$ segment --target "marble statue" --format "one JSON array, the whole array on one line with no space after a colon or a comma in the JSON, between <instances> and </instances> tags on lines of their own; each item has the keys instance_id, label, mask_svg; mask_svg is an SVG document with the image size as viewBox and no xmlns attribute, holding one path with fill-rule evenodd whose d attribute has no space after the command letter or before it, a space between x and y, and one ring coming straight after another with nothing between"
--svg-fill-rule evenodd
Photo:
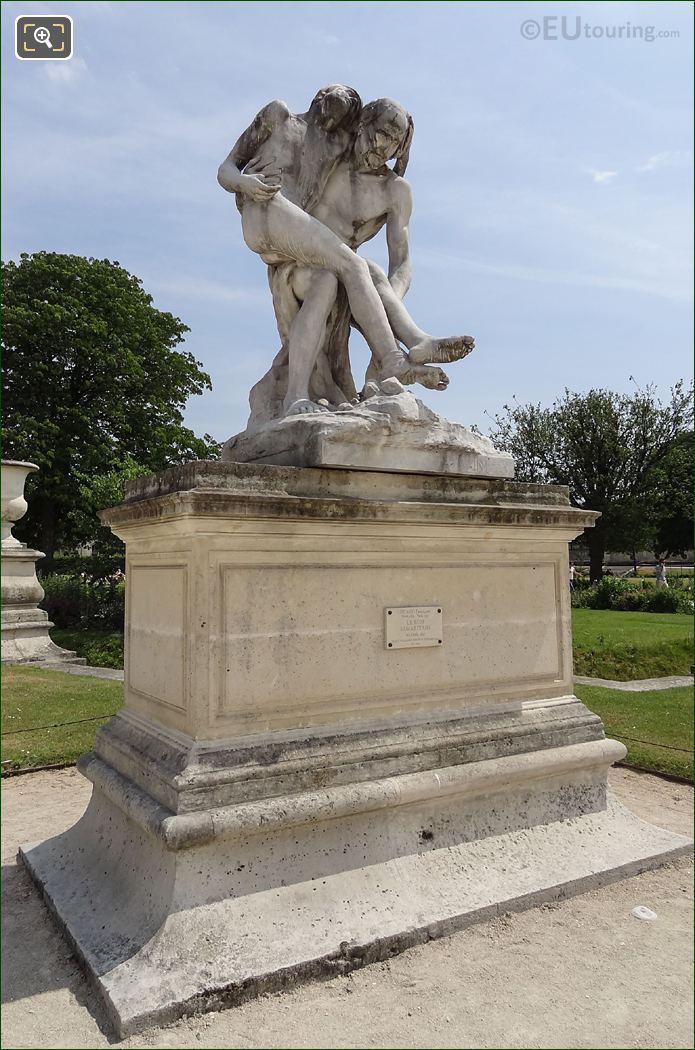
<instances>
[{"instance_id":1,"label":"marble statue","mask_svg":"<svg viewBox=\"0 0 695 1050\"><path fill-rule=\"evenodd\" d=\"M96 732L93 751L79 758L78 770L94 785L90 804L74 828L22 848L19 855L96 986L116 1039L316 977L340 974L500 913L564 898L686 855L689 840L641 822L609 797L607 769L627 753L574 694L567 544L596 522L596 512L571 506L567 487L514 482L514 460L486 438L435 414L405 386L444 387L441 365L465 357L471 338L434 339L412 320L402 302L411 279L408 243L410 191L404 177L414 126L403 106L384 98L363 107L356 91L335 85L320 91L305 114L276 101L261 111L220 168L219 181L237 197L246 243L266 261L282 348L251 394L251 421L223 447L222 461L190 462L127 483L125 503L101 512L101 520L127 545L124 706ZM353 325L364 333L373 356L359 395L350 370L347 338ZM356 249L385 228L389 252L387 274L355 253Z\"/></svg>"},{"instance_id":2,"label":"marble statue","mask_svg":"<svg viewBox=\"0 0 695 1050\"><path fill-rule=\"evenodd\" d=\"M267 265L281 347L268 371L250 392L251 415L245 432L232 438L223 446L223 459L301 465L378 467L383 458L376 445L398 445L402 469L446 470L510 475L514 466L483 437L438 416L404 388L414 384L436 391L447 389L449 378L440 366L465 358L475 346L472 336L434 337L414 322L403 301L412 279L409 238L412 195L405 177L413 136L413 119L400 103L384 97L364 105L354 88L334 84L319 90L306 113L294 114L284 102L272 101L259 112L218 169L218 182L236 197L245 242ZM359 391L353 377L347 346L351 328L359 329L371 348L371 362ZM388 252L388 274L356 250L385 229ZM341 444L338 456L326 454L325 443Z\"/></svg>"},{"instance_id":3,"label":"marble statue","mask_svg":"<svg viewBox=\"0 0 695 1050\"><path fill-rule=\"evenodd\" d=\"M245 242L271 266L270 278L280 333L288 349L289 383L283 406L286 413L321 410L309 397L309 385L340 283L345 290L352 317L365 336L373 355L369 378L398 377L401 381L444 390L449 379L431 363L458 360L474 346L472 338L434 339L413 323L401 301L411 282L408 236L412 194L404 177L413 130L412 118L398 103L382 98L363 107L354 89L335 84L318 92L307 114L293 115L284 103L276 101L263 108L218 170L220 185L237 196ZM386 225L389 251L389 278L379 267L354 254L356 248L376 235ZM393 171L386 163L395 159ZM336 394L344 393L336 383Z\"/></svg>"}]
</instances>

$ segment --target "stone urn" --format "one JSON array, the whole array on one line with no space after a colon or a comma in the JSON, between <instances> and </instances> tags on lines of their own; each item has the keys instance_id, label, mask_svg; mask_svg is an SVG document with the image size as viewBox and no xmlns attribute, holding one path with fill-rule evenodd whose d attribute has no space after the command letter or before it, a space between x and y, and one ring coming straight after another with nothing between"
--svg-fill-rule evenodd
<instances>
[{"instance_id":1,"label":"stone urn","mask_svg":"<svg viewBox=\"0 0 695 1050\"><path fill-rule=\"evenodd\" d=\"M37 465L26 461L2 460L1 465L2 532L0 548L2 558L1 615L2 661L21 662L47 661L61 663L85 663L75 653L61 648L50 639L49 630L53 625L48 619L47 613L38 607L45 593L36 576L35 562L44 557L42 552L31 549L11 534L14 524L23 517L29 507L23 495L26 477L39 469Z\"/></svg>"},{"instance_id":2,"label":"stone urn","mask_svg":"<svg viewBox=\"0 0 695 1050\"><path fill-rule=\"evenodd\" d=\"M12 535L12 528L15 523L22 518L28 509L28 505L24 497L24 489L27 476L39 469L37 465L26 461L3 460L1 466L1 506L2 510L1 519L1 545L3 549L26 547Z\"/></svg>"}]
</instances>

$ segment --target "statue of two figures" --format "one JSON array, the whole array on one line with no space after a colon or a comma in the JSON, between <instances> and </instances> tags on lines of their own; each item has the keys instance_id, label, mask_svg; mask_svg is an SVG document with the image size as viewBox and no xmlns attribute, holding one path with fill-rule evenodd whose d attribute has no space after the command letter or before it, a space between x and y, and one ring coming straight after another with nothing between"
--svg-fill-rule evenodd
<instances>
[{"instance_id":1,"label":"statue of two figures","mask_svg":"<svg viewBox=\"0 0 695 1050\"><path fill-rule=\"evenodd\" d=\"M413 118L399 103L385 97L364 105L354 88L334 84L319 91L306 113L292 114L284 102L273 101L258 113L219 168L218 179L225 190L235 194L245 242L268 266L268 276L282 345L267 374L251 389L248 434L286 417L330 412L349 413L371 397L402 394L405 385L418 384L433 390L444 390L450 380L440 366L463 358L474 348L472 337L436 338L419 328L402 302L411 282L409 223L412 204L410 187L404 178L413 134ZM356 389L347 350L351 325L363 333L372 355L362 391ZM388 248L388 274L355 251L385 228Z\"/></svg>"}]
</instances>

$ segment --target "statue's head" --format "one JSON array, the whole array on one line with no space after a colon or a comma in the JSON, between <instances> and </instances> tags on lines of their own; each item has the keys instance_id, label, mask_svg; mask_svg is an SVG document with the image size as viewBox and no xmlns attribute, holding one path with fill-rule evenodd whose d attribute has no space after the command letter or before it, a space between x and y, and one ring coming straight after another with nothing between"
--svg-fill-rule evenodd
<instances>
[{"instance_id":1,"label":"statue's head","mask_svg":"<svg viewBox=\"0 0 695 1050\"><path fill-rule=\"evenodd\" d=\"M358 127L354 151L356 166L361 171L376 171L383 168L390 160L395 159L394 172L402 176L406 170L413 133L413 121L411 115L398 103L391 99L381 98L369 103L363 108Z\"/></svg>"},{"instance_id":2,"label":"statue's head","mask_svg":"<svg viewBox=\"0 0 695 1050\"><path fill-rule=\"evenodd\" d=\"M310 118L325 131L345 130L350 131L356 126L362 107L362 101L356 90L344 85L330 85L321 89L313 99L309 111Z\"/></svg>"}]
</instances>

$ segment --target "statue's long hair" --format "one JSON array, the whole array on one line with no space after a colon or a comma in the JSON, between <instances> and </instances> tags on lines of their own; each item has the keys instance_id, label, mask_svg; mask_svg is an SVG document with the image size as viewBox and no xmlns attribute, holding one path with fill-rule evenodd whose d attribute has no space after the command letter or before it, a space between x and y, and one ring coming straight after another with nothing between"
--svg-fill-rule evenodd
<instances>
[{"instance_id":1,"label":"statue's long hair","mask_svg":"<svg viewBox=\"0 0 695 1050\"><path fill-rule=\"evenodd\" d=\"M314 97L309 109L309 127L315 122L316 118L322 107L322 103L328 95L336 95L342 98L347 104L346 113L337 126L340 130L352 131L356 127L362 108L362 100L357 91L351 87L345 85L333 84L321 88Z\"/></svg>"},{"instance_id":2,"label":"statue's long hair","mask_svg":"<svg viewBox=\"0 0 695 1050\"><path fill-rule=\"evenodd\" d=\"M412 143L414 128L413 117L397 102L389 98L381 98L370 102L363 107L359 125L366 127L383 122L384 118L394 123L398 117L403 116L406 125L395 158L394 173L402 177L408 167L410 148Z\"/></svg>"},{"instance_id":3,"label":"statue's long hair","mask_svg":"<svg viewBox=\"0 0 695 1050\"><path fill-rule=\"evenodd\" d=\"M309 213L322 197L328 179L340 161L350 155L363 102L356 90L344 85L330 85L321 89L313 99L308 114L307 127L298 181L298 205ZM328 95L338 96L346 105L345 113L334 129L327 131L323 125L323 104Z\"/></svg>"}]
</instances>

